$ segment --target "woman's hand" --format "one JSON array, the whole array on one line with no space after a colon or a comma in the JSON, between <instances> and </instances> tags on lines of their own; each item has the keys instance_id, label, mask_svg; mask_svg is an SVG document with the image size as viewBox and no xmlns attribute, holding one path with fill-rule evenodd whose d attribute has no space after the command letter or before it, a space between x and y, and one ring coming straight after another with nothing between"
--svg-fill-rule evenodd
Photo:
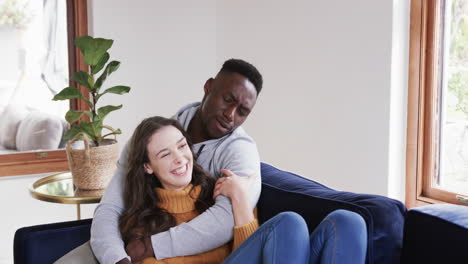
<instances>
[{"instance_id":1,"label":"woman's hand","mask_svg":"<svg viewBox=\"0 0 468 264\"><path fill-rule=\"evenodd\" d=\"M230 198L232 200L239 200L248 199L248 187L249 182L248 177L242 177L238 176L229 170L223 169L220 171L227 176L219 178L216 182L213 193L213 197L215 198L219 195L223 195Z\"/></svg>"}]
</instances>

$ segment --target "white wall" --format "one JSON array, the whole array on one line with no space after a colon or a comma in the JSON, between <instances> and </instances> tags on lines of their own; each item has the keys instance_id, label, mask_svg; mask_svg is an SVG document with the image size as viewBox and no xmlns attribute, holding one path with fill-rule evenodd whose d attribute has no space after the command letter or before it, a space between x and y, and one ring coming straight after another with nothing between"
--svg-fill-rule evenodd
<instances>
[{"instance_id":1,"label":"white wall","mask_svg":"<svg viewBox=\"0 0 468 264\"><path fill-rule=\"evenodd\" d=\"M244 57L254 62L264 74L265 89L251 118L246 126L251 135L257 140L262 159L278 167L293 171L335 188L359 192L386 194L387 187L390 75L392 28L392 1L357 0L353 1L247 1L225 1L218 3L217 54L218 61L228 57Z\"/></svg>"},{"instance_id":2,"label":"white wall","mask_svg":"<svg viewBox=\"0 0 468 264\"><path fill-rule=\"evenodd\" d=\"M201 99L205 80L215 75L224 60L231 57L243 58L255 64L263 74L265 82L255 110L244 127L256 139L262 160L280 168L292 171L338 189L400 197L404 170L404 129L406 110L407 37L409 8L405 0L383 1L366 0L290 1L214 1L150 1L98 0L89 2L90 32L95 36L115 39L110 58L122 61L121 68L109 78L106 86L121 84L133 87L129 95L111 95L103 99L103 103L124 104L123 109L109 115L108 124L124 130L118 141L126 142L135 127L143 118L153 115L170 116L183 104ZM38 201L30 198L26 188L39 176L26 176L22 178L0 179L2 217L0 233L4 235L0 244L0 263L12 263L13 231L22 226L76 219L76 208L72 205L60 205ZM91 217L95 204L83 208L83 218Z\"/></svg>"},{"instance_id":3,"label":"white wall","mask_svg":"<svg viewBox=\"0 0 468 264\"><path fill-rule=\"evenodd\" d=\"M109 97L107 102L124 105L124 110L110 116L109 123L124 130L121 141L128 139L133 129L143 117L154 115L171 115L183 103L201 99L204 80L215 74L224 60L231 57L243 58L258 66L264 76L265 84L254 112L245 125L249 133L257 140L262 159L282 169L290 170L338 189L386 195L388 191L389 138L392 47L392 1L357 0L353 1L334 0L330 1L223 1L184 2L138 1L134 1L92 1L93 26L92 34L116 39L111 55L122 60L122 67L112 79L117 83L129 84L133 89L129 95ZM125 14L136 14L130 19L121 19Z\"/></svg>"}]
</instances>

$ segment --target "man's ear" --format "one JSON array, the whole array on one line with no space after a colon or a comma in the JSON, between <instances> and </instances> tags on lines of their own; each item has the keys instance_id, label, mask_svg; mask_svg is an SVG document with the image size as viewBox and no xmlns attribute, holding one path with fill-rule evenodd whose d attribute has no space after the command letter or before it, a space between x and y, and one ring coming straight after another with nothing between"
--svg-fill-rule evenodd
<instances>
[{"instance_id":1,"label":"man's ear","mask_svg":"<svg viewBox=\"0 0 468 264\"><path fill-rule=\"evenodd\" d=\"M205 96L211 92L213 87L212 88L214 80L213 78L209 78L205 83L204 88Z\"/></svg>"},{"instance_id":2,"label":"man's ear","mask_svg":"<svg viewBox=\"0 0 468 264\"><path fill-rule=\"evenodd\" d=\"M152 169L147 162L146 164L145 162L144 166L145 172L148 174L153 174L154 171Z\"/></svg>"}]
</instances>

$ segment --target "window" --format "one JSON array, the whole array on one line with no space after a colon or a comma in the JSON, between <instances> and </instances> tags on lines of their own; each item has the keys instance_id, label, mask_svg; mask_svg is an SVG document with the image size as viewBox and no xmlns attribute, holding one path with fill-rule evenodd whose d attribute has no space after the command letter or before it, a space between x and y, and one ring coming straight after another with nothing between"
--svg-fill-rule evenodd
<instances>
[{"instance_id":1,"label":"window","mask_svg":"<svg viewBox=\"0 0 468 264\"><path fill-rule=\"evenodd\" d=\"M410 53L408 105L407 146L407 180L406 203L408 207L412 207L429 203L439 202L462 203L464 198L468 197L468 0L412 0L411 6Z\"/></svg>"},{"instance_id":2,"label":"window","mask_svg":"<svg viewBox=\"0 0 468 264\"><path fill-rule=\"evenodd\" d=\"M31 58L25 46L20 46L21 52L11 46L20 40L19 36L31 34L16 34L35 19L39 19L46 12L32 11L37 5L36 1L16 0L0 1L0 40L2 51L0 51L2 62L8 61L9 56L14 58L7 63L8 69L0 74L0 113L3 117L6 102L11 102L12 89L16 86L15 78L13 78L13 88L11 88L12 77L18 77L23 71L16 72L17 68L24 69L37 68L38 64L23 65L23 63L38 61ZM29 151L8 153L0 155L0 176L9 176L68 170L68 165L65 150L43 150L41 151ZM58 7L66 3L66 14L66 24L68 36L67 40L68 66L68 72L88 71L88 66L84 63L84 59L77 48L73 46L73 39L78 36L87 35L87 1L80 1L68 0L65 1L38 1L43 8L50 7ZM56 67L57 57L53 55L60 49L56 46L47 58L43 57L40 61L44 66L50 61L49 67L43 67L49 73L65 67ZM89 110L87 104L82 100L70 100L69 108L76 110ZM57 30L62 24L54 20L58 16L52 15L43 24L53 25ZM41 71L39 75L51 84L56 82L51 80L58 80ZM44 31L48 32L48 38L42 38L50 41L52 36L58 31L49 28ZM87 88L78 85L84 96L88 92ZM26 99L40 99L35 96L30 96ZM76 85L76 81L71 80L70 85ZM0 154L4 147L0 143ZM47 102L52 106L52 100L48 99ZM16 118L7 120L18 122ZM0 122L3 127L7 127L4 122ZM34 39L38 43L42 42L38 39ZM42 105L34 105L42 109ZM6 139L1 133L0 138ZM1 121L8 119L0 117ZM47 9L47 12L55 9ZM7 76L6 80L1 78Z\"/></svg>"},{"instance_id":3,"label":"window","mask_svg":"<svg viewBox=\"0 0 468 264\"><path fill-rule=\"evenodd\" d=\"M15 111L22 111L26 109L56 116L63 117L69 109L69 104L65 101L54 101L50 99L68 84L68 62L66 2L62 1L55 3L51 1L46 2L38 1L6 0L0 4L0 39L2 46L0 53L2 60L0 67L0 107L9 107ZM13 135L3 135L10 137L16 137ZM13 132L13 128L8 132Z\"/></svg>"}]
</instances>

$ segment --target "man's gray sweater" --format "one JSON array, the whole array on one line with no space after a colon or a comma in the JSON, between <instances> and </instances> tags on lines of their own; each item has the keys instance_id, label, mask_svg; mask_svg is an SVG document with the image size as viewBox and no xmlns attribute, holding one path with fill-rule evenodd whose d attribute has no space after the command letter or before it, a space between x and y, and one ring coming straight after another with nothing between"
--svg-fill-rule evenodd
<instances>
[{"instance_id":1,"label":"man's gray sweater","mask_svg":"<svg viewBox=\"0 0 468 264\"><path fill-rule=\"evenodd\" d=\"M156 259L197 254L211 250L224 244L231 240L233 234L234 220L230 200L223 196L218 196L214 205L196 218L186 223L181 224L167 231L156 234L151 237ZM198 143L193 146L194 152L199 153L197 162L215 178L220 178L220 169L228 169L240 176L249 176L256 175L251 187L250 196L252 207L255 207L260 195L261 188L260 167L260 160L256 145L253 139L246 134L242 127L238 127L231 133L223 137ZM124 206L123 197L123 190L125 170L127 164L128 148L126 144L117 165L117 170L108 186L102 199L95 211L91 231L91 246L96 257L102 264L113 264L127 256L118 226L118 222ZM189 124L201 103L194 103L180 109L173 118L177 119L187 131Z\"/></svg>"}]
</instances>

